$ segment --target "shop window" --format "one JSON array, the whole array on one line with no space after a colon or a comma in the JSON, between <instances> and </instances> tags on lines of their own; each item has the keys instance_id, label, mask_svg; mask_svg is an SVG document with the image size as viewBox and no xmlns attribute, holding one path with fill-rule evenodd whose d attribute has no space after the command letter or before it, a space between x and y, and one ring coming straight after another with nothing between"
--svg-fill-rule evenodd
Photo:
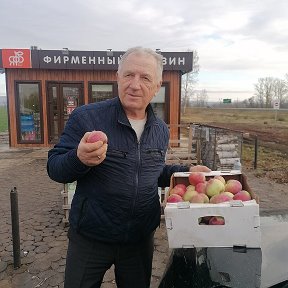
<instances>
[{"instance_id":1,"label":"shop window","mask_svg":"<svg viewBox=\"0 0 288 288\"><path fill-rule=\"evenodd\" d=\"M114 83L90 83L89 92L90 97L90 102L98 102L113 98L114 97L118 94L115 93L116 89L116 83L112 82Z\"/></svg>"},{"instance_id":2,"label":"shop window","mask_svg":"<svg viewBox=\"0 0 288 288\"><path fill-rule=\"evenodd\" d=\"M18 133L18 142L22 143L25 142L31 142L42 143L42 124L40 111L41 107L40 86L40 82L26 83L16 83L16 98L18 126L17 129Z\"/></svg>"},{"instance_id":3,"label":"shop window","mask_svg":"<svg viewBox=\"0 0 288 288\"><path fill-rule=\"evenodd\" d=\"M168 85L164 84L163 85L159 91L151 101L151 103L153 110L157 117L161 119L167 123L167 117L168 113L167 106L168 106L166 102L168 90Z\"/></svg>"}]
</instances>

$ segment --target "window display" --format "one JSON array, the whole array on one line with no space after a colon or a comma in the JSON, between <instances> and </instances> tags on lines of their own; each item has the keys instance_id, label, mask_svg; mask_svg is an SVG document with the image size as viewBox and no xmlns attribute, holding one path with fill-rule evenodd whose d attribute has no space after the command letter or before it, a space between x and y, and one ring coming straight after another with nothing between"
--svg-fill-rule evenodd
<instances>
[{"instance_id":1,"label":"window display","mask_svg":"<svg viewBox=\"0 0 288 288\"><path fill-rule=\"evenodd\" d=\"M17 83L17 91L18 93L17 102L19 125L19 129L18 129L21 141L35 141L39 142L41 139L41 125L39 107L40 107L40 103L39 83Z\"/></svg>"}]
</instances>

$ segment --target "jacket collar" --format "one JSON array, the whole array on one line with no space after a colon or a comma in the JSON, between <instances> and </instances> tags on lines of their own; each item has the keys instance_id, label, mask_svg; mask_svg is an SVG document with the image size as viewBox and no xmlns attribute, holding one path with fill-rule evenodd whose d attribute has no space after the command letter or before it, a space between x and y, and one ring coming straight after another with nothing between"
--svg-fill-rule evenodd
<instances>
[{"instance_id":1,"label":"jacket collar","mask_svg":"<svg viewBox=\"0 0 288 288\"><path fill-rule=\"evenodd\" d=\"M124 110L119 97L117 97L118 115L118 122L122 123L126 125L130 126L130 122L129 121ZM146 126L149 125L149 126L155 123L156 123L157 119L154 112L152 107L150 103L149 103L146 109L147 115L147 119Z\"/></svg>"}]
</instances>

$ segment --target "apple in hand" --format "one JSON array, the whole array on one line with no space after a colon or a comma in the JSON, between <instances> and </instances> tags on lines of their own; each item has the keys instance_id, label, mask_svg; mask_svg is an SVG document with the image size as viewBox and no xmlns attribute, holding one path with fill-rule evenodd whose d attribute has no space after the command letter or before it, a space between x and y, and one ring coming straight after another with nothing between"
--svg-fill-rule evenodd
<instances>
[{"instance_id":1,"label":"apple in hand","mask_svg":"<svg viewBox=\"0 0 288 288\"><path fill-rule=\"evenodd\" d=\"M100 131L92 131L88 137L87 140L88 143L94 143L100 141L104 142L102 143L107 143L108 141L107 135L104 132Z\"/></svg>"}]
</instances>

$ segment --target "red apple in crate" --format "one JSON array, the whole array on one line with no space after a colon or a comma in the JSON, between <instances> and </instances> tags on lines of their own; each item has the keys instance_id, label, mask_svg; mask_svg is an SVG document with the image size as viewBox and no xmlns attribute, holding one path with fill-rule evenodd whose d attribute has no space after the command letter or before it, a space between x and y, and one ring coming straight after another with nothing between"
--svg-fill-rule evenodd
<instances>
[{"instance_id":1,"label":"red apple in crate","mask_svg":"<svg viewBox=\"0 0 288 288\"><path fill-rule=\"evenodd\" d=\"M235 194L233 198L233 200L237 200L248 201L252 199L252 198L249 192L245 190L241 190L241 191Z\"/></svg>"},{"instance_id":2,"label":"red apple in crate","mask_svg":"<svg viewBox=\"0 0 288 288\"><path fill-rule=\"evenodd\" d=\"M215 195L219 194L224 191L225 187L225 185L218 179L212 178L207 182L206 189L206 193L208 197L211 197Z\"/></svg>"},{"instance_id":3,"label":"red apple in crate","mask_svg":"<svg viewBox=\"0 0 288 288\"><path fill-rule=\"evenodd\" d=\"M176 184L174 187L174 188L177 192L176 193L180 195L182 198L185 193L187 189L185 184Z\"/></svg>"},{"instance_id":4,"label":"red apple in crate","mask_svg":"<svg viewBox=\"0 0 288 288\"><path fill-rule=\"evenodd\" d=\"M186 188L186 191L192 190L190 191L196 191L195 188L196 187L192 185L188 185Z\"/></svg>"},{"instance_id":5,"label":"red apple in crate","mask_svg":"<svg viewBox=\"0 0 288 288\"><path fill-rule=\"evenodd\" d=\"M231 201L233 199L234 195L233 193L229 192L225 191L227 192L223 192L220 194L223 194L231 198Z\"/></svg>"},{"instance_id":6,"label":"red apple in crate","mask_svg":"<svg viewBox=\"0 0 288 288\"><path fill-rule=\"evenodd\" d=\"M177 194L171 194L167 199L167 203L172 203L183 202L183 200L181 196Z\"/></svg>"},{"instance_id":7,"label":"red apple in crate","mask_svg":"<svg viewBox=\"0 0 288 288\"><path fill-rule=\"evenodd\" d=\"M188 180L189 178L189 183L194 186L195 186L199 183L205 182L206 180L204 173L200 172L191 172L189 175Z\"/></svg>"},{"instance_id":8,"label":"red apple in crate","mask_svg":"<svg viewBox=\"0 0 288 288\"><path fill-rule=\"evenodd\" d=\"M209 225L225 225L225 221L224 217L220 216L215 216L211 217L209 221Z\"/></svg>"},{"instance_id":9,"label":"red apple in crate","mask_svg":"<svg viewBox=\"0 0 288 288\"><path fill-rule=\"evenodd\" d=\"M233 179L229 179L231 180L228 180L225 186L225 191L233 193L234 195L242 190L242 185L240 181Z\"/></svg>"},{"instance_id":10,"label":"red apple in crate","mask_svg":"<svg viewBox=\"0 0 288 288\"><path fill-rule=\"evenodd\" d=\"M231 196L229 196L223 193L219 193L221 194L217 194L211 197L210 199L210 203L215 204L221 203L225 202L230 201L232 200Z\"/></svg>"},{"instance_id":11,"label":"red apple in crate","mask_svg":"<svg viewBox=\"0 0 288 288\"><path fill-rule=\"evenodd\" d=\"M94 143L100 141L104 142L102 143L107 143L108 139L106 134L104 132L100 131L92 131L88 137L87 140L88 143Z\"/></svg>"},{"instance_id":12,"label":"red apple in crate","mask_svg":"<svg viewBox=\"0 0 288 288\"><path fill-rule=\"evenodd\" d=\"M220 175L215 175L214 178L220 180L225 186L226 182L226 181L224 177Z\"/></svg>"},{"instance_id":13,"label":"red apple in crate","mask_svg":"<svg viewBox=\"0 0 288 288\"><path fill-rule=\"evenodd\" d=\"M209 199L207 195L203 193L198 193L197 191L197 194L193 195L191 199L190 200L191 203L209 203Z\"/></svg>"},{"instance_id":14,"label":"red apple in crate","mask_svg":"<svg viewBox=\"0 0 288 288\"><path fill-rule=\"evenodd\" d=\"M183 196L184 197L182 197L184 201L189 201L190 203L191 198L198 193L197 191L190 189L188 190L187 188L187 190Z\"/></svg>"},{"instance_id":15,"label":"red apple in crate","mask_svg":"<svg viewBox=\"0 0 288 288\"><path fill-rule=\"evenodd\" d=\"M195 190L199 193L204 193L204 194L206 193L206 189L207 181L203 182L201 182L196 185Z\"/></svg>"}]
</instances>

